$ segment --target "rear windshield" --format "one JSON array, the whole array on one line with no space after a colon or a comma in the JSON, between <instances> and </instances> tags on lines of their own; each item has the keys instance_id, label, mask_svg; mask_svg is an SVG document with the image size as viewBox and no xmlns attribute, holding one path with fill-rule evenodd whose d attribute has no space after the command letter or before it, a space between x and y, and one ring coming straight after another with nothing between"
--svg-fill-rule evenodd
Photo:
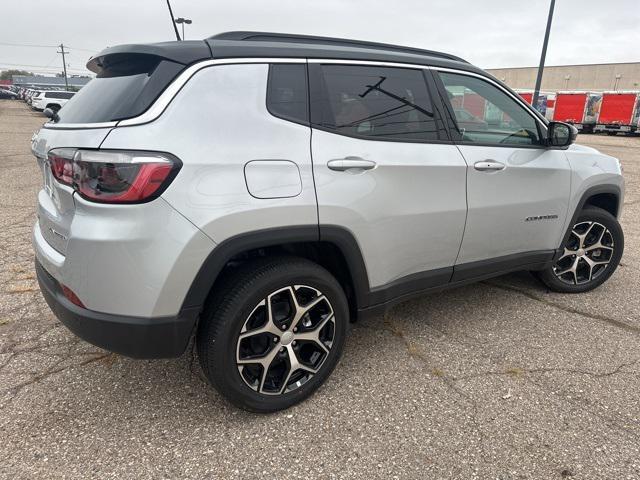
<instances>
[{"instance_id":1,"label":"rear windshield","mask_svg":"<svg viewBox=\"0 0 640 480\"><path fill-rule=\"evenodd\" d=\"M137 116L144 112L171 81L185 66L167 61L161 61L144 73L137 72L128 75L121 72L106 72L93 79L69 100L59 112L60 119L58 123L92 123L116 121Z\"/></svg>"}]
</instances>

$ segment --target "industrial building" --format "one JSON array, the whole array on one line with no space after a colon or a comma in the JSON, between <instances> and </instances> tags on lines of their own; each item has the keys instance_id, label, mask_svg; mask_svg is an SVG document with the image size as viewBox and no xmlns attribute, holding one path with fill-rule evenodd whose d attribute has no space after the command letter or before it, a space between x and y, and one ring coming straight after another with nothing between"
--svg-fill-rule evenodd
<instances>
[{"instance_id":1,"label":"industrial building","mask_svg":"<svg viewBox=\"0 0 640 480\"><path fill-rule=\"evenodd\" d=\"M63 77L43 76L30 76L12 75L13 85L28 88L45 88L49 89L58 87L64 89L65 87L65 80ZM72 76L67 78L68 86L76 91L88 83L92 79L89 77L80 77Z\"/></svg>"},{"instance_id":2,"label":"industrial building","mask_svg":"<svg viewBox=\"0 0 640 480\"><path fill-rule=\"evenodd\" d=\"M640 62L631 62L627 63L593 64L555 66L545 66L541 89L545 91L576 90L602 91L613 90L640 90ZM513 88L522 89L534 89L538 67L530 67L488 69L487 71Z\"/></svg>"}]
</instances>

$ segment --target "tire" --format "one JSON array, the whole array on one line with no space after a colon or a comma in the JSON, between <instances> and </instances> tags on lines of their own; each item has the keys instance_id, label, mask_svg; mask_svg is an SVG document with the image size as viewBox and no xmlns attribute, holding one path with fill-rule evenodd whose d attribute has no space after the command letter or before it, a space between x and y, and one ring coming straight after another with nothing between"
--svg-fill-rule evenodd
<instances>
[{"instance_id":1,"label":"tire","mask_svg":"<svg viewBox=\"0 0 640 480\"><path fill-rule=\"evenodd\" d=\"M308 260L294 257L273 257L250 262L223 278L224 288L214 293L204 312L197 333L197 348L202 369L213 386L231 403L245 410L262 413L272 412L288 408L307 398L324 383L338 363L343 349L349 316L347 299L339 283L327 270ZM273 315L267 310L267 300L272 307ZM298 328L293 331L297 316Z\"/></svg>"},{"instance_id":2,"label":"tire","mask_svg":"<svg viewBox=\"0 0 640 480\"><path fill-rule=\"evenodd\" d=\"M624 237L622 229L616 218L605 210L595 207L587 207L579 215L576 224L571 227L571 232L566 243L562 246L563 254L553 265L538 273L538 277L553 291L564 293L580 293L592 290L603 284L615 271L623 254L624 246Z\"/></svg>"}]
</instances>

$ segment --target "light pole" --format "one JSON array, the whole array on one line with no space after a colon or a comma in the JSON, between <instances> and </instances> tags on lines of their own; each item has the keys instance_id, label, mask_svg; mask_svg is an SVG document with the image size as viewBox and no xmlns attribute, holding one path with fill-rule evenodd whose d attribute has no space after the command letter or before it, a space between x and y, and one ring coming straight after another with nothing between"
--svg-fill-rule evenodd
<instances>
[{"instance_id":1,"label":"light pole","mask_svg":"<svg viewBox=\"0 0 640 480\"><path fill-rule=\"evenodd\" d=\"M551 0L547 23L541 56L535 87L534 93L532 101L532 105L536 108L539 95L544 68L546 54L550 31L552 22L555 3L555 0Z\"/></svg>"},{"instance_id":2,"label":"light pole","mask_svg":"<svg viewBox=\"0 0 640 480\"><path fill-rule=\"evenodd\" d=\"M178 31L173 14L172 8L169 0L165 0L167 1L167 5L170 15L171 20L172 18L172 25L174 29L175 35L177 40L180 41L181 39L179 35Z\"/></svg>"},{"instance_id":3,"label":"light pole","mask_svg":"<svg viewBox=\"0 0 640 480\"><path fill-rule=\"evenodd\" d=\"M174 20L176 24L180 24L182 27L182 40L185 40L184 25L187 24L192 24L192 20L186 18L180 17Z\"/></svg>"},{"instance_id":4,"label":"light pole","mask_svg":"<svg viewBox=\"0 0 640 480\"><path fill-rule=\"evenodd\" d=\"M615 77L614 91L617 91L618 89L619 83L622 76L621 74L617 74Z\"/></svg>"}]
</instances>

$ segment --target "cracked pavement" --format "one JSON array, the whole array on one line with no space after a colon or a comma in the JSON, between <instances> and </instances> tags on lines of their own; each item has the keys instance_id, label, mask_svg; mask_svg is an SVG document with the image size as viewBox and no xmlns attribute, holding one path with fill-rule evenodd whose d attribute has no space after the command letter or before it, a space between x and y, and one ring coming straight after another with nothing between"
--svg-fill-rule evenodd
<instances>
[{"instance_id":1,"label":"cracked pavement","mask_svg":"<svg viewBox=\"0 0 640 480\"><path fill-rule=\"evenodd\" d=\"M107 353L74 337L55 319L39 293L35 279L30 238L41 176L29 151L29 138L44 120L21 102L0 101L0 298L0 478L265 478L411 478L554 479L640 478L640 221L640 138L580 135L578 141L620 158L624 164L627 189L623 220L627 247L620 268L606 284L591 293L576 295L551 294L528 273L518 273L403 303L382 317L353 324L342 361L324 387L309 400L287 411L270 415L254 415L231 408L201 377L191 349L180 360L138 361Z\"/></svg>"}]
</instances>

